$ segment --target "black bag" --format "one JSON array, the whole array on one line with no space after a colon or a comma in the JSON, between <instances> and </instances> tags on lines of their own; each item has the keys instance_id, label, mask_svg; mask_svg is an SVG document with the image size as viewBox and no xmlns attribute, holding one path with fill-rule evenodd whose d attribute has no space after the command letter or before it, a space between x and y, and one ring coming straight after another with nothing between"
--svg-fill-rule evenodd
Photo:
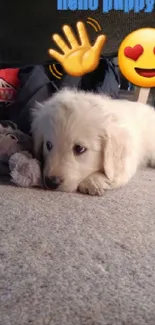
<instances>
[{"instance_id":1,"label":"black bag","mask_svg":"<svg viewBox=\"0 0 155 325\"><path fill-rule=\"evenodd\" d=\"M98 66L96 70L82 77L74 77L64 74L62 80L58 80L51 74L48 66L43 67L43 66L26 67L19 70L20 89L17 94L16 101L9 111L11 115L6 118L15 122L22 131L28 133L30 130L31 118L31 114L30 110L34 107L35 101L41 102L45 100L50 97L53 93L66 86L71 88L74 87L87 91L92 91L98 93L104 93L114 98L118 98L119 88L119 82L118 75L115 68L114 64L109 60L102 57ZM59 65L59 71L61 68Z\"/></svg>"}]
</instances>

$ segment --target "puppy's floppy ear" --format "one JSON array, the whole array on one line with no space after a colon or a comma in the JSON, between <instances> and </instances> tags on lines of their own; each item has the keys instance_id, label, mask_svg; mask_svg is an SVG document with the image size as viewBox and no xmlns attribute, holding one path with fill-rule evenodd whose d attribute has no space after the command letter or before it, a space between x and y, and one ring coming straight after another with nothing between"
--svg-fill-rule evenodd
<instances>
[{"instance_id":1,"label":"puppy's floppy ear","mask_svg":"<svg viewBox=\"0 0 155 325\"><path fill-rule=\"evenodd\" d=\"M43 148L43 122L44 118L43 113L43 105L37 102L36 103L35 107L31 110L32 117L32 121L31 130L33 142L34 150L35 157L40 160L42 160Z\"/></svg>"},{"instance_id":2,"label":"puppy's floppy ear","mask_svg":"<svg viewBox=\"0 0 155 325\"><path fill-rule=\"evenodd\" d=\"M124 173L126 166L128 156L130 153L132 149L130 141L131 140L129 135L125 128L117 126L114 126L104 134L103 138L103 170L105 174L110 181L113 181L118 177Z\"/></svg>"}]
</instances>

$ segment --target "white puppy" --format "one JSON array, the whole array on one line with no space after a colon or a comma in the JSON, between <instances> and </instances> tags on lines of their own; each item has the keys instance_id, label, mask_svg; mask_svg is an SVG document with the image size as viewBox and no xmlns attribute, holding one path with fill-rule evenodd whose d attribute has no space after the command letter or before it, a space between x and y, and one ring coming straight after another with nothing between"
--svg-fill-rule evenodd
<instances>
[{"instance_id":1,"label":"white puppy","mask_svg":"<svg viewBox=\"0 0 155 325\"><path fill-rule=\"evenodd\" d=\"M47 101L42 104L38 104L33 113L32 131L34 143L35 152L37 156L42 153L44 161L44 166L43 173L45 186L50 189L71 192L78 190L83 193L87 193L91 195L103 195L105 190L117 188L127 183L135 173L137 169L141 164L146 165L155 166L155 113L153 107L136 102L132 102L125 100L115 100L102 95L67 89L63 89Z\"/></svg>"}]
</instances>

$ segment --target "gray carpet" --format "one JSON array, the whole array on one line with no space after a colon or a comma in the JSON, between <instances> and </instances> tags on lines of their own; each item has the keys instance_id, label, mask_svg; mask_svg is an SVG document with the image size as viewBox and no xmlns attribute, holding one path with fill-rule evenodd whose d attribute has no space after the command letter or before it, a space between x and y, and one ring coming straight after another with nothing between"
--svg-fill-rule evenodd
<instances>
[{"instance_id":1,"label":"gray carpet","mask_svg":"<svg viewBox=\"0 0 155 325\"><path fill-rule=\"evenodd\" d=\"M125 188L108 193L102 198L91 197L78 194L55 193L39 190L22 189L4 184L0 185L0 309L0 325L147 325L155 325L155 170L140 171L134 179Z\"/></svg>"}]
</instances>

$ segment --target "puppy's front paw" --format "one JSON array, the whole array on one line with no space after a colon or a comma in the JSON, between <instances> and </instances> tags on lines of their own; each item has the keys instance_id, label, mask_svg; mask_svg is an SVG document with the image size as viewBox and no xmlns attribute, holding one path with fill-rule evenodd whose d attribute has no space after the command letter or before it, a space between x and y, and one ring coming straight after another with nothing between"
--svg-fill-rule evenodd
<instances>
[{"instance_id":1,"label":"puppy's front paw","mask_svg":"<svg viewBox=\"0 0 155 325\"><path fill-rule=\"evenodd\" d=\"M92 195L93 196L97 195L98 196L103 196L105 192L105 190L108 190L112 188L112 184L110 182L103 173L97 172L91 175L87 178L83 180L80 184L78 188L79 192L86 194Z\"/></svg>"},{"instance_id":2,"label":"puppy's front paw","mask_svg":"<svg viewBox=\"0 0 155 325\"><path fill-rule=\"evenodd\" d=\"M88 178L86 179L82 182L80 184L78 188L78 191L84 194L88 194L94 196L103 196L105 191L103 187L101 187L99 183L95 182L96 181L91 178Z\"/></svg>"}]
</instances>

